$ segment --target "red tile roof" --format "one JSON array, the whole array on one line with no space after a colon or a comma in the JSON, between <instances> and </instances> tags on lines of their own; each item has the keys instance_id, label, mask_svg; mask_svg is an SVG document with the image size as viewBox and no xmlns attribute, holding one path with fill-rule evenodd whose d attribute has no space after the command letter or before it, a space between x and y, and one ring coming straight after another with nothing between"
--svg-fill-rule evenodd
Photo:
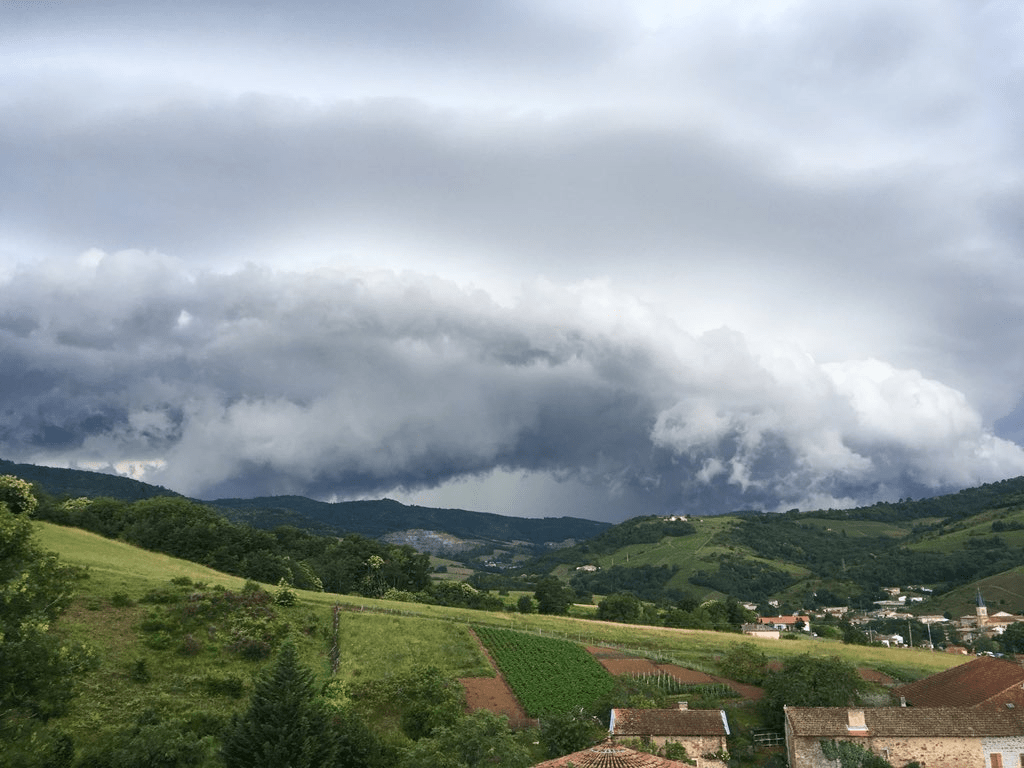
<instances>
[{"instance_id":1,"label":"red tile roof","mask_svg":"<svg viewBox=\"0 0 1024 768\"><path fill-rule=\"evenodd\" d=\"M727 731L724 713L719 710L642 709L612 709L612 718L615 736L727 736Z\"/></svg>"},{"instance_id":2,"label":"red tile roof","mask_svg":"<svg viewBox=\"0 0 1024 768\"><path fill-rule=\"evenodd\" d=\"M916 707L972 707L1010 702L1019 702L1024 681L1024 665L996 657L980 656L966 663L914 682L893 689L894 695L904 697L909 705Z\"/></svg>"},{"instance_id":3,"label":"red tile roof","mask_svg":"<svg viewBox=\"0 0 1024 768\"><path fill-rule=\"evenodd\" d=\"M868 735L891 737L991 737L1024 736L1024 713L1020 710L999 710L940 708L885 707L856 710L863 713ZM808 708L786 707L786 718L795 737L832 738L850 736L848 708Z\"/></svg>"},{"instance_id":4,"label":"red tile roof","mask_svg":"<svg viewBox=\"0 0 1024 768\"><path fill-rule=\"evenodd\" d=\"M599 745L552 760L537 764L532 768L567 768L571 765L575 768L684 768L688 764L678 761L670 760L615 744L608 739Z\"/></svg>"}]
</instances>

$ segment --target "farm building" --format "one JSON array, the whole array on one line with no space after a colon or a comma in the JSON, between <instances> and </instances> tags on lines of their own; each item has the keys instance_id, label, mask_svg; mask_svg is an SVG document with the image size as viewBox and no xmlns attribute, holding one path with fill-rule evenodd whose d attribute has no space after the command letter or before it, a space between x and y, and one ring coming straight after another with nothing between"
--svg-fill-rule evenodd
<instances>
[{"instance_id":1,"label":"farm building","mask_svg":"<svg viewBox=\"0 0 1024 768\"><path fill-rule=\"evenodd\" d=\"M836 761L825 756L822 743L849 741L860 745L898 767L914 760L927 768L1021 768L1020 758L1024 751L1024 713L1016 709L991 710L950 708L921 709L904 707L890 707L859 709L785 707L785 723L787 754L790 768L834 768Z\"/></svg>"},{"instance_id":2,"label":"farm building","mask_svg":"<svg viewBox=\"0 0 1024 768\"><path fill-rule=\"evenodd\" d=\"M671 742L682 743L691 759L708 754L723 753L727 750L726 739L730 732L725 710L689 710L684 702L674 709L611 709L610 732L614 739L638 738L658 746Z\"/></svg>"},{"instance_id":3,"label":"farm building","mask_svg":"<svg viewBox=\"0 0 1024 768\"><path fill-rule=\"evenodd\" d=\"M759 623L757 624L743 624L741 627L742 634L763 639L772 639L776 640L781 638L780 630L772 626Z\"/></svg>"}]
</instances>

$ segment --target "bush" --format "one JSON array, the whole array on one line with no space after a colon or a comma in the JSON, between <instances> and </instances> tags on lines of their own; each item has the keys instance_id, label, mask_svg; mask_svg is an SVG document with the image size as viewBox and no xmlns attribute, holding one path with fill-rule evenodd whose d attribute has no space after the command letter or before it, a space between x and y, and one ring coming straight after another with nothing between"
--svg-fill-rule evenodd
<instances>
[{"instance_id":1,"label":"bush","mask_svg":"<svg viewBox=\"0 0 1024 768\"><path fill-rule=\"evenodd\" d=\"M181 643L178 650L179 654L187 656L194 656L200 653L202 649L202 643L191 634L186 634L182 639Z\"/></svg>"},{"instance_id":2,"label":"bush","mask_svg":"<svg viewBox=\"0 0 1024 768\"><path fill-rule=\"evenodd\" d=\"M168 632L160 630L147 636L144 642L147 647L156 650L166 650L172 647L174 643L174 638Z\"/></svg>"},{"instance_id":3,"label":"bush","mask_svg":"<svg viewBox=\"0 0 1024 768\"><path fill-rule=\"evenodd\" d=\"M270 643L261 639L249 636L240 636L230 646L231 651L250 661L258 661L266 659L270 656L272 648Z\"/></svg>"},{"instance_id":4,"label":"bush","mask_svg":"<svg viewBox=\"0 0 1024 768\"><path fill-rule=\"evenodd\" d=\"M220 677L213 675L208 675L203 681L203 686L210 694L224 696L237 699L243 695L245 686L243 681L238 675L228 675L224 677Z\"/></svg>"},{"instance_id":5,"label":"bush","mask_svg":"<svg viewBox=\"0 0 1024 768\"><path fill-rule=\"evenodd\" d=\"M131 607L135 605L135 603L126 592L120 591L111 594L109 601L111 606L116 607Z\"/></svg>"},{"instance_id":6,"label":"bush","mask_svg":"<svg viewBox=\"0 0 1024 768\"><path fill-rule=\"evenodd\" d=\"M148 669L148 664L146 658L140 658L135 661L130 668L129 675L130 679L139 683L146 683L150 681L151 677L150 673Z\"/></svg>"},{"instance_id":7,"label":"bush","mask_svg":"<svg viewBox=\"0 0 1024 768\"><path fill-rule=\"evenodd\" d=\"M297 601L297 596L285 580L281 579L278 584L275 599L276 604L286 607L290 607L295 605Z\"/></svg>"}]
</instances>

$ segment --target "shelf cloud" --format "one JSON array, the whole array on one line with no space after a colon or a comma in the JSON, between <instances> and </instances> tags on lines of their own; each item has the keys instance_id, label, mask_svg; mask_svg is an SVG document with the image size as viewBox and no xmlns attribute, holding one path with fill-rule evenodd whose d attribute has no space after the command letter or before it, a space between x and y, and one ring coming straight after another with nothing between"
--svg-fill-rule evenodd
<instances>
[{"instance_id":1,"label":"shelf cloud","mask_svg":"<svg viewBox=\"0 0 1024 768\"><path fill-rule=\"evenodd\" d=\"M296 493L327 499L378 497L527 516L567 514L611 520L647 513L838 507L938 493L1024 474L1024 159L1019 135L1021 9L1011 2L715 3L453 3L445 10L412 0L366 4L306 3L287 12L253 3L122 3L7 3L0 10L0 455L10 459L126 473L201 498Z\"/></svg>"}]
</instances>

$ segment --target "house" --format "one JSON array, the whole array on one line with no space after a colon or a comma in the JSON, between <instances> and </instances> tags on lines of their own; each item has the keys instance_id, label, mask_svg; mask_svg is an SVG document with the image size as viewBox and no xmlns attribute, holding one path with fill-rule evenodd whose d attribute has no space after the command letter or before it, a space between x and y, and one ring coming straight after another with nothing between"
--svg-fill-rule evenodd
<instances>
[{"instance_id":1,"label":"house","mask_svg":"<svg viewBox=\"0 0 1024 768\"><path fill-rule=\"evenodd\" d=\"M763 625L767 625L781 631L794 631L801 627L805 631L810 632L810 622L809 617L805 616L792 615L789 616L760 617L759 622Z\"/></svg>"},{"instance_id":2,"label":"house","mask_svg":"<svg viewBox=\"0 0 1024 768\"><path fill-rule=\"evenodd\" d=\"M742 634L765 639L780 639L780 631L773 627L763 624L743 624L741 627Z\"/></svg>"},{"instance_id":3,"label":"house","mask_svg":"<svg viewBox=\"0 0 1024 768\"><path fill-rule=\"evenodd\" d=\"M685 702L681 702L676 709L612 709L609 730L613 739L636 738L661 746L669 742L675 742L683 745L691 759L699 759L704 755L725 752L727 748L726 739L730 732L725 710L689 710ZM707 766L717 765L719 761L711 762L705 760L699 764Z\"/></svg>"},{"instance_id":4,"label":"house","mask_svg":"<svg viewBox=\"0 0 1024 768\"><path fill-rule=\"evenodd\" d=\"M840 617L844 616L850 611L849 606L834 606L830 607L825 607L821 608L822 614Z\"/></svg>"},{"instance_id":5,"label":"house","mask_svg":"<svg viewBox=\"0 0 1024 768\"><path fill-rule=\"evenodd\" d=\"M533 768L689 768L687 763L667 759L643 752L615 743L609 739L597 745L562 757L536 764Z\"/></svg>"},{"instance_id":6,"label":"house","mask_svg":"<svg viewBox=\"0 0 1024 768\"><path fill-rule=\"evenodd\" d=\"M786 746L789 768L835 768L836 760L827 758L822 747L823 742L853 741L898 767L915 760L926 768L1021 768L1021 758L1024 753L1024 711L1016 709L988 709L887 707L859 709L785 707Z\"/></svg>"},{"instance_id":7,"label":"house","mask_svg":"<svg viewBox=\"0 0 1024 768\"><path fill-rule=\"evenodd\" d=\"M1018 663L1002 658L979 656L970 661L914 682L893 688L893 694L902 698L908 705L919 708L950 707L973 708L1004 708L1009 704L1024 712L1024 668Z\"/></svg>"}]
</instances>

